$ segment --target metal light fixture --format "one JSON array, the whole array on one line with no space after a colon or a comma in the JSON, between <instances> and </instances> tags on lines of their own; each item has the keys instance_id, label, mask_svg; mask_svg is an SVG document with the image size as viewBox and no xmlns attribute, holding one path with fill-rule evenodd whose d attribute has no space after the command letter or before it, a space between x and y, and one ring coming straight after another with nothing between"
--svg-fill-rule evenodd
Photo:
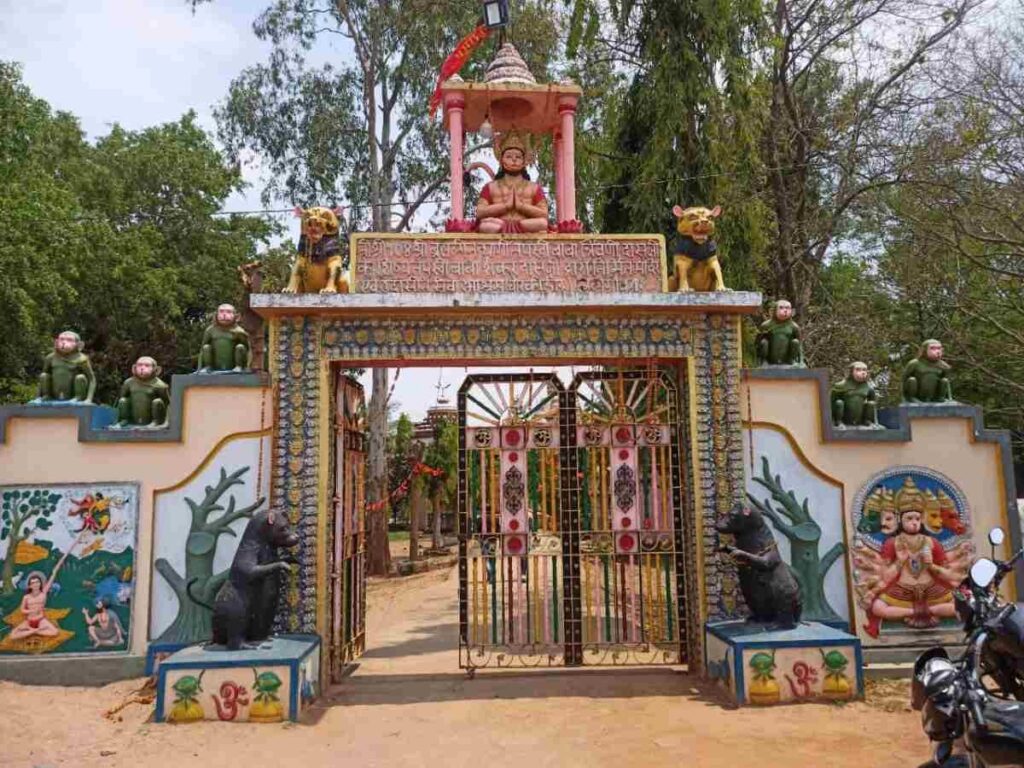
<instances>
[{"instance_id":1,"label":"metal light fixture","mask_svg":"<svg viewBox=\"0 0 1024 768\"><path fill-rule=\"evenodd\" d=\"M499 29L505 27L509 21L509 11L508 0L484 0L483 4L484 12L484 24L489 29Z\"/></svg>"},{"instance_id":2,"label":"metal light fixture","mask_svg":"<svg viewBox=\"0 0 1024 768\"><path fill-rule=\"evenodd\" d=\"M490 121L487 115L478 130L478 134L483 138L488 140L492 138L494 134L493 126Z\"/></svg>"}]
</instances>

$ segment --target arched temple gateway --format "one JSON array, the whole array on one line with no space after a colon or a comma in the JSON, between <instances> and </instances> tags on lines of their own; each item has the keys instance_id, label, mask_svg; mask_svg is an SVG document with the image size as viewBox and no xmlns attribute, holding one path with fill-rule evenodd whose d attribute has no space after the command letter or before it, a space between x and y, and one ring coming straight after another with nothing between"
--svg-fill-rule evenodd
<instances>
[{"instance_id":1,"label":"arched temple gateway","mask_svg":"<svg viewBox=\"0 0 1024 768\"><path fill-rule=\"evenodd\" d=\"M923 602L901 573L889 579L891 540L914 536L903 520L914 511L951 572L961 569L997 523L1020 542L1007 435L984 429L979 409L950 402L875 410L861 378L831 391L825 373L804 368L795 325L782 310L762 327L764 366L742 370L741 325L763 307L760 294L726 290L677 291L678 284L702 287L718 258L712 236L717 209L678 210L684 239L669 252L663 235L586 234L577 220L574 181L574 114L581 90L571 83L539 85L507 44L481 84L452 79L441 87L445 122L451 141L451 213L444 234L353 234L347 276L330 276L350 293L253 294L248 307L268 324L267 372L236 371L247 352L228 316L203 360L217 360L216 339L226 338L223 370L172 377L167 424L115 429L111 409L69 399L0 408L0 496L6 532L0 542L3 620L14 629L29 624L20 607L35 572L63 587L46 593L45 615L58 634L20 631L0 637L0 677L33 680L109 679L138 673L140 664L208 637L210 616L188 593L212 599L238 544L226 529L239 530L257 508L286 516L299 534L298 567L282 584L277 628L318 638L319 650L299 653L286 684L308 692L339 677L365 646L365 446L361 390L345 371L366 367L488 365L504 372L470 375L459 390L460 667L685 664L725 680L743 703L771 703L800 697L772 684L774 668L806 660L833 663L808 695L842 698L857 694L862 652L880 661L904 658L917 646L957 634L945 610L947 575L935 577ZM822 630L759 643L725 621L746 616L737 569L716 526L739 503L759 510L774 532L780 556L793 565L804 595L804 617ZM464 136L486 126L493 130L497 168L478 194L473 217L464 210ZM536 141L554 142L555 190L526 177ZM123 638L105 629L99 643L79 616L101 598L119 617ZM577 366L575 377L532 371L546 366ZM757 651L771 646L772 668Z\"/></svg>"}]
</instances>

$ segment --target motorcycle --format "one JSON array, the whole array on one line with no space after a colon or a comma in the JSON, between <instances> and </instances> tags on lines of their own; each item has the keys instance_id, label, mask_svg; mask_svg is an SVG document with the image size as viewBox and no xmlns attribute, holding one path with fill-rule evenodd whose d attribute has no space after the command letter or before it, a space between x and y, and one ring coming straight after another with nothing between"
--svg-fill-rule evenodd
<instances>
[{"instance_id":1,"label":"motorcycle","mask_svg":"<svg viewBox=\"0 0 1024 768\"><path fill-rule=\"evenodd\" d=\"M1013 605L1002 621L991 628L991 635L980 660L979 674L991 694L1024 701L1024 602ZM1005 576L1011 572L1024 554L1024 547L1006 561L990 560L997 568L990 584L981 586L969 575L953 594L956 613L963 626L966 637L1006 607L999 597L999 588ZM993 528L988 537L993 549L1006 541L1002 528Z\"/></svg>"},{"instance_id":2,"label":"motorcycle","mask_svg":"<svg viewBox=\"0 0 1024 768\"><path fill-rule=\"evenodd\" d=\"M981 614L988 606L975 610L973 627L970 631L965 652L958 660L952 660L943 647L935 647L922 654L915 663L911 694L912 707L921 712L924 731L936 745L932 765L936 768L1008 768L1024 766L1024 704L995 697L985 689L980 678L982 660L990 643L1018 607L1005 604L982 620ZM969 578L971 592L988 596L1004 565L982 557L971 567ZM961 741L966 752L964 756L953 756L954 745Z\"/></svg>"}]
</instances>

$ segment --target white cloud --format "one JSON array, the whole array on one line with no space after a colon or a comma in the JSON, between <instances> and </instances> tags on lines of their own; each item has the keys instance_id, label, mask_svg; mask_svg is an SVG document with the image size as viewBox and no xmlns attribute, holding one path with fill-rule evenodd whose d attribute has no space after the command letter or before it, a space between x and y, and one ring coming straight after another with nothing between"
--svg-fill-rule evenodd
<instances>
[{"instance_id":1,"label":"white cloud","mask_svg":"<svg viewBox=\"0 0 1024 768\"><path fill-rule=\"evenodd\" d=\"M243 3L221 2L200 6L194 16L185 0L93 0L83 3L50 1L12 4L0 23L0 56L23 63L26 83L36 95L48 101L55 108L76 114L90 138L105 133L115 121L132 130L176 119L189 109L195 109L206 128L212 127L211 107L226 94L229 82L242 68L263 58L264 47L251 33L252 4L241 10Z\"/></svg>"},{"instance_id":2,"label":"white cloud","mask_svg":"<svg viewBox=\"0 0 1024 768\"><path fill-rule=\"evenodd\" d=\"M0 6L0 57L22 63L25 82L35 95L56 108L76 115L89 138L101 137L116 122L131 131L176 120L192 108L203 128L212 133L216 129L211 109L225 97L230 81L246 67L265 59L267 47L253 36L250 24L261 6L245 0L220 0L198 7L194 15L186 0L88 0L84 2L45 0L29 4L4 1ZM260 208L257 166L243 168L243 177L254 185L228 198L227 210L255 210Z\"/></svg>"},{"instance_id":3,"label":"white cloud","mask_svg":"<svg viewBox=\"0 0 1024 768\"><path fill-rule=\"evenodd\" d=\"M565 386L569 386L575 373L592 368L587 365L571 367L530 366L525 362L520 365L504 365L488 367L475 366L469 367L459 366L440 369L433 367L404 367L395 382L395 368L389 368L389 386L394 383L392 401L398 404L397 412L406 412L415 423L424 419L428 408L435 404L438 392L437 387L440 374L441 383L450 385L445 392L451 408L456 406L458 390L467 376L472 373L525 372L543 373L555 370ZM372 391L372 370L368 368L360 379L368 399Z\"/></svg>"}]
</instances>

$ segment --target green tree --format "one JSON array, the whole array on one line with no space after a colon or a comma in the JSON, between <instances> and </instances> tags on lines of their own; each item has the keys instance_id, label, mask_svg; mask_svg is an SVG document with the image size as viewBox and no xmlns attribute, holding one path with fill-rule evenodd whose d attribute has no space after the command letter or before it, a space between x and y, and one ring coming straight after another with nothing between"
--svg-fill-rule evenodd
<instances>
[{"instance_id":1,"label":"green tree","mask_svg":"<svg viewBox=\"0 0 1024 768\"><path fill-rule=\"evenodd\" d=\"M210 139L196 123L193 112L176 122L132 133L115 126L90 152L94 174L83 180L78 196L111 231L109 249L93 253L90 265L83 265L76 276L76 287L84 299L71 306L62 322L83 331L105 392L117 387L138 355L151 354L169 371L193 371L203 329L217 305L226 301L238 302L242 290L236 268L256 257L256 244L266 241L272 229L266 222L255 218L216 216L229 195L242 187L238 168L226 164Z\"/></svg>"},{"instance_id":2,"label":"green tree","mask_svg":"<svg viewBox=\"0 0 1024 768\"><path fill-rule=\"evenodd\" d=\"M111 402L137 356L153 355L168 373L194 370L199 340L209 314L222 301L237 301L242 294L236 267L253 259L258 244L268 239L274 227L258 218L217 216L229 194L243 187L239 169L226 163L190 112L178 121L133 133L116 126L92 145L84 140L76 119L64 113L54 113L22 84L18 66L0 63L0 264L0 324L6 329L0 340L0 399L23 399L35 388L29 384L55 334L68 327L80 332L98 376L97 402Z\"/></svg>"},{"instance_id":3,"label":"green tree","mask_svg":"<svg viewBox=\"0 0 1024 768\"><path fill-rule=\"evenodd\" d=\"M458 475L458 427L455 422L447 419L440 422L436 428L434 442L428 446L425 453L424 462L433 469L441 470L442 474L427 479L427 493L433 515L432 524L432 547L439 550L443 545L441 530L442 515L445 511L453 509L456 502Z\"/></svg>"},{"instance_id":4,"label":"green tree","mask_svg":"<svg viewBox=\"0 0 1024 768\"><path fill-rule=\"evenodd\" d=\"M413 465L412 445L414 429L414 425L407 413L402 412L393 424L388 443L389 486L393 490L399 487L408 477ZM407 517L409 506L409 499L405 497L394 500L392 507L392 518L397 520Z\"/></svg>"},{"instance_id":5,"label":"green tree","mask_svg":"<svg viewBox=\"0 0 1024 768\"><path fill-rule=\"evenodd\" d=\"M52 525L52 517L56 510L56 506L60 499L60 495L39 489L27 490L12 489L3 492L0 504L0 541L6 540L7 548L0 574L2 578L2 593L7 594L14 592L13 571L19 545L28 539L37 531L47 531Z\"/></svg>"},{"instance_id":6,"label":"green tree","mask_svg":"<svg viewBox=\"0 0 1024 768\"><path fill-rule=\"evenodd\" d=\"M866 304L841 290L830 304L841 309L830 314L850 328L846 335L863 334L864 357L881 374L877 383L893 403L900 400L900 375L903 365L918 353L921 340L934 337L944 341L947 360L952 364L955 399L983 407L988 425L1010 429L1016 457L1024 456L1024 360L1019 353L1024 341L1024 229L1019 215L1024 203L1024 21L1018 4L995 29L980 29L961 43L957 56L944 60L929 99L908 115L900 146L901 183L877 189L862 197L856 239L865 246L858 260L863 269L854 282L879 297ZM828 359L828 349L817 349L814 360ZM810 311L822 317L830 313L827 305ZM818 346L818 323L808 342Z\"/></svg>"},{"instance_id":7,"label":"green tree","mask_svg":"<svg viewBox=\"0 0 1024 768\"><path fill-rule=\"evenodd\" d=\"M672 205L723 205L726 217L718 239L726 258L722 259L730 287L754 287L754 267L764 248L765 209L758 193L760 188L759 145L763 106L757 62L765 44L763 8L759 0L738 0L722 5L676 2L672 0L642 0L606 3L577 0L574 14L601 13L612 16L618 30L607 52L631 73L628 89L611 106L613 144L606 159L610 167L602 178L607 187L601 213L601 229L607 232L663 232L671 239L675 229ZM581 12L581 4L591 7Z\"/></svg>"},{"instance_id":8,"label":"green tree","mask_svg":"<svg viewBox=\"0 0 1024 768\"><path fill-rule=\"evenodd\" d=\"M89 250L92 224L82 219L85 212L67 178L78 173L87 149L76 120L68 113L53 113L45 101L35 98L22 82L19 65L0 61L0 326L5 330L0 336L0 400L23 399L34 395L35 386L26 386L29 370L44 349L56 319L78 298L68 264L77 272L79 255Z\"/></svg>"},{"instance_id":9,"label":"green tree","mask_svg":"<svg viewBox=\"0 0 1024 768\"><path fill-rule=\"evenodd\" d=\"M838 244L863 237L857 226L872 194L905 184L908 155L902 150L912 142L917 123L939 96L935 86L956 57L960 31L979 5L979 0L947 0L936 4L928 0L772 0L768 6L773 44L768 51L769 102L762 146L774 230L770 258L763 269L762 284L769 297L789 298L799 319L816 303L828 313L841 311L821 285L821 275Z\"/></svg>"}]
</instances>

